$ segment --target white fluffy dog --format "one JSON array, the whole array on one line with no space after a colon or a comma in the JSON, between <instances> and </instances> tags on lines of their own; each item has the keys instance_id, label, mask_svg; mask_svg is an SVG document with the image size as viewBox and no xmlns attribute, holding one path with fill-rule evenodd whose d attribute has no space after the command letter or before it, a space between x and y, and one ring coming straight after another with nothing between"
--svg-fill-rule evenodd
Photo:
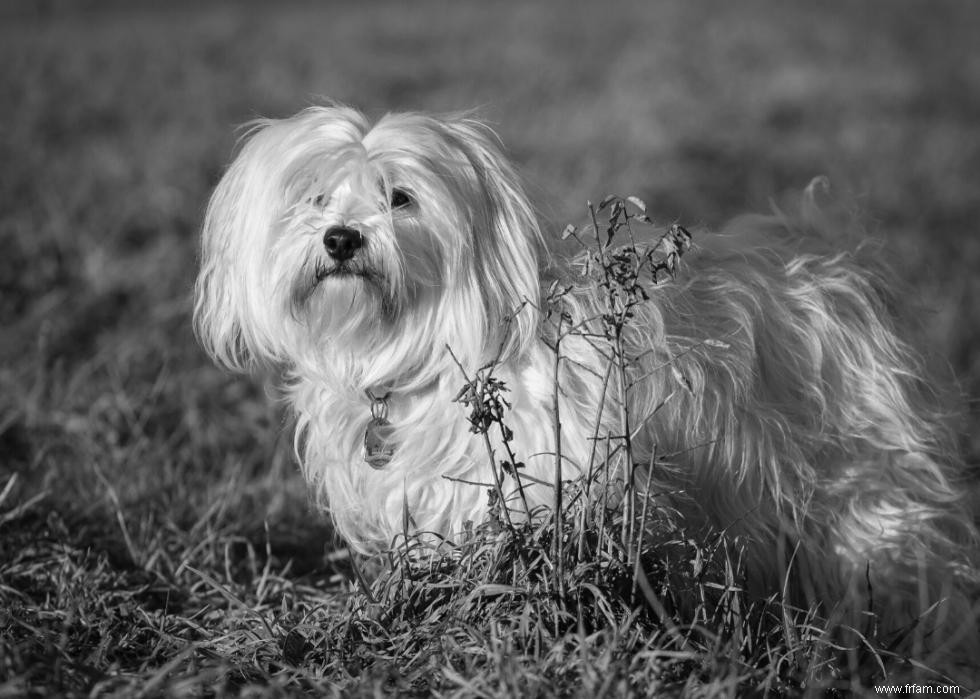
<instances>
[{"instance_id":1,"label":"white fluffy dog","mask_svg":"<svg viewBox=\"0 0 980 699\"><path fill-rule=\"evenodd\" d=\"M372 124L356 110L332 105L256 123L213 195L204 223L202 267L196 290L195 325L204 347L222 364L242 370L259 365L278 367L298 419L297 444L304 472L343 536L362 552L383 548L410 525L451 539L490 514L485 486L495 481L494 461L455 400L466 376L495 361L494 375L507 385L513 450L524 463L525 496L532 507L550 502L554 467L558 433L563 478L585 475L598 467L594 435L617 434L622 405L606 396L626 396L632 421L631 460L644 465L665 454L636 480L690 520L726 529L746 541L750 581L763 593L789 588L791 599L858 611L872 601L893 631L937 603L914 637L944 657L964 659L979 646L969 607L978 536L940 423L927 408L928 389L914 355L897 335L880 283L853 254L812 254L785 232L796 225L776 216L744 219L722 234L699 236L676 277L652 285L622 337L629 364L629 391L605 381L609 355L589 332L568 333L555 359L555 323L545 319L550 279L561 278L574 288L562 298L567 327L592 328L603 305L594 279L553 262L541 273L542 237L527 197L488 129L467 118L391 114Z\"/></svg>"}]
</instances>

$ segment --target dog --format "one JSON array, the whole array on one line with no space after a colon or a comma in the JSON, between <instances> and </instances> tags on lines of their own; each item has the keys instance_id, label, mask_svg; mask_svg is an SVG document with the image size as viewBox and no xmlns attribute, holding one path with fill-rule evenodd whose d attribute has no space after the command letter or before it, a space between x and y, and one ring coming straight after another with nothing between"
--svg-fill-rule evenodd
<instances>
[{"instance_id":1,"label":"dog","mask_svg":"<svg viewBox=\"0 0 980 699\"><path fill-rule=\"evenodd\" d=\"M860 613L872 606L893 633L917 624L914 644L948 667L971 662L980 646L972 612L978 533L964 497L963 472L930 399L930 382L916 353L898 334L893 294L857 251L814 251L822 223L778 215L743 217L718 234L699 235L674 274L655 282L635 304L620 339L629 372L604 379L610 356L592 332L561 333L561 328L594 328L605 307L595 275L549 255L534 210L491 129L466 116L390 114L373 123L353 108L332 105L309 108L287 119L255 121L210 200L205 217L194 313L196 333L215 361L234 370L277 369L297 421L296 448L305 476L349 545L366 554L384 549L409 526L451 540L491 514L485 486L499 477L493 457L510 448L522 461L524 506L530 510L550 503L554 467L559 438L562 478L584 477L597 466L594 435L615 434L624 405L632 416L631 460L640 465L671 455L643 470L646 491L693 521L724 529L746 543L746 567L752 587L763 594L786 589L792 600ZM507 388L509 440L482 438L456 403L462 382L488 366ZM567 291L556 302L550 289L567 282Z\"/></svg>"}]
</instances>

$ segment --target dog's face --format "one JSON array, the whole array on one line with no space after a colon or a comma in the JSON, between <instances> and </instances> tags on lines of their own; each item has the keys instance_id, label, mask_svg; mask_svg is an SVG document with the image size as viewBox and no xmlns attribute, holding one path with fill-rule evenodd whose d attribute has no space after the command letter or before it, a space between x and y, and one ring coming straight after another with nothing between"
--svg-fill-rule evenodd
<instances>
[{"instance_id":1,"label":"dog's face","mask_svg":"<svg viewBox=\"0 0 980 699\"><path fill-rule=\"evenodd\" d=\"M258 122L212 196L204 225L201 274L198 280L195 319L204 346L223 364L240 368L254 361L282 364L303 371L331 370L330 363L372 360L411 371L448 345L475 361L500 350L516 351L534 335L529 312L508 320L520 305L537 302L537 223L512 170L500 154L489 131L473 121L411 114L385 116L373 128L360 113L342 107L311 108L289 119Z\"/></svg>"}]
</instances>

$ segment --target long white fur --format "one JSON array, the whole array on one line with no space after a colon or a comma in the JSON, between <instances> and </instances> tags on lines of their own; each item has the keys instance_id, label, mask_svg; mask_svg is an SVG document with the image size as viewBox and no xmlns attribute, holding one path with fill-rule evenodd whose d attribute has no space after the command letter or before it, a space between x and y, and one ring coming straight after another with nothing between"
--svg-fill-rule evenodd
<instances>
[{"instance_id":1,"label":"long white fur","mask_svg":"<svg viewBox=\"0 0 980 699\"><path fill-rule=\"evenodd\" d=\"M244 371L260 363L279 367L298 421L297 446L304 472L343 537L360 551L377 551L403 532L406 505L414 528L452 537L489 515L486 488L467 484L493 482L483 438L470 433L462 408L453 402L467 373L497 359L495 375L507 384L515 449L531 477L550 482L554 465L553 353L542 313L542 290L553 276L577 284L563 302L578 322L595 315L599 292L572 267L541 262L542 234L526 196L489 130L468 118L396 113L373 124L353 109L331 105L255 124L215 192L206 216L194 322L203 345L221 364ZM897 336L884 287L854 253L810 253L790 229L813 224L774 216L743 218L718 235L699 235L677 278L654 288L627 335L627 353L637 358L629 408L636 424L646 424L634 442L635 460L643 464L653 452L674 455L670 464L653 468L651 490L692 521L725 528L747 541L749 578L762 594L780 589L790 569L792 599L860 612L869 586L889 628L897 630L934 602L946 600L923 627L935 631L926 642L950 668L980 649L970 605L975 599L977 529L964 501L960 470L939 419L927 408L929 389L915 353ZM563 342L559 399L564 477L583 475L590 467L593 434L606 360L594 343L575 335ZM366 393L387 394L397 447L390 465L376 471L363 462L362 443L372 413ZM316 270L335 267L323 246L323 231L334 225L354 226L364 237L349 274L316 281ZM395 187L411 193L412 205L393 211L387 203ZM527 490L532 506L549 502L551 490L531 485Z\"/></svg>"}]
</instances>

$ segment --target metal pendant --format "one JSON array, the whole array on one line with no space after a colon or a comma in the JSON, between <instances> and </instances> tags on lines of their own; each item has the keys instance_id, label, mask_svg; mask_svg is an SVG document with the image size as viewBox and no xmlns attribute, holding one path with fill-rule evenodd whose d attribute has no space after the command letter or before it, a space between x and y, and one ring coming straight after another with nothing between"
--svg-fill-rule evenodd
<instances>
[{"instance_id":1,"label":"metal pendant","mask_svg":"<svg viewBox=\"0 0 980 699\"><path fill-rule=\"evenodd\" d=\"M364 444L364 460L374 469L383 469L393 458L395 448L391 438L395 428L386 419L374 417L369 423L365 431Z\"/></svg>"},{"instance_id":2,"label":"metal pendant","mask_svg":"<svg viewBox=\"0 0 980 699\"><path fill-rule=\"evenodd\" d=\"M395 447L393 439L394 428L387 419L388 411L387 400L390 394L377 398L369 390L367 394L371 402L371 412L372 418L366 427L364 439L364 461L374 469L383 469L393 458Z\"/></svg>"}]
</instances>

